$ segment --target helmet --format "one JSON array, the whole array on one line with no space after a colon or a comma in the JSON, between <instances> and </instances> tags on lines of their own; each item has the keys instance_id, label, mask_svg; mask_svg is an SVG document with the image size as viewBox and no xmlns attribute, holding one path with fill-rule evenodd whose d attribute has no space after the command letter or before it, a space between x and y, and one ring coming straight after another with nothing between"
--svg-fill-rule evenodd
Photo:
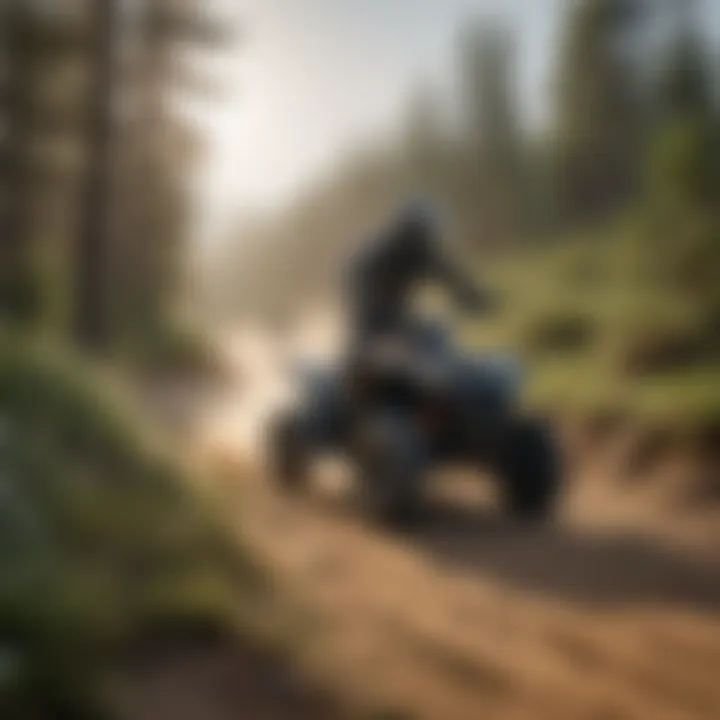
<instances>
[{"instance_id":1,"label":"helmet","mask_svg":"<svg viewBox=\"0 0 720 720\"><path fill-rule=\"evenodd\" d=\"M422 231L423 234L434 237L441 237L444 224L444 218L440 208L437 203L428 198L422 197L415 197L405 205L401 213L400 223L407 227Z\"/></svg>"},{"instance_id":2,"label":"helmet","mask_svg":"<svg viewBox=\"0 0 720 720\"><path fill-rule=\"evenodd\" d=\"M421 197L411 200L401 210L396 224L400 241L400 248L407 248L407 253L417 258L431 258L436 255L443 235L443 217L437 205L431 201Z\"/></svg>"}]
</instances>

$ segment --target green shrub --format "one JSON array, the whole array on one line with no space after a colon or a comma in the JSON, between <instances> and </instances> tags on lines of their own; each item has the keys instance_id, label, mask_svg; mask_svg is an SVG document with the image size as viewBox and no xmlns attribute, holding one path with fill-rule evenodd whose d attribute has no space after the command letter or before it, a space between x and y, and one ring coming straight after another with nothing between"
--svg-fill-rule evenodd
<instances>
[{"instance_id":1,"label":"green shrub","mask_svg":"<svg viewBox=\"0 0 720 720\"><path fill-rule=\"evenodd\" d=\"M590 316L568 309L566 310L557 310L529 317L520 329L520 345L527 352L540 355L573 353L589 349L595 340L597 330L595 320Z\"/></svg>"},{"instance_id":2,"label":"green shrub","mask_svg":"<svg viewBox=\"0 0 720 720\"><path fill-rule=\"evenodd\" d=\"M547 246L523 250L483 270L482 275L495 281L505 304L501 316L480 320L466 329L463 336L476 348L501 346L523 355L530 370L528 400L547 409L584 413L619 412L625 416L689 426L712 423L719 405L715 388L720 387L720 285L717 281L720 253L717 217L696 207L676 208L663 214L652 212L639 213L592 237L565 238Z\"/></svg>"},{"instance_id":3,"label":"green shrub","mask_svg":"<svg viewBox=\"0 0 720 720\"><path fill-rule=\"evenodd\" d=\"M171 457L153 445L141 423L113 399L94 370L44 349L15 346L0 348L0 558L4 568L0 583L0 707L38 711L42 717L79 717L77 707L95 707L97 683L117 649L165 618L175 624L204 622L232 626L236 610L262 594L264 575L242 554L217 508L196 490L186 472ZM13 661L3 680L3 653Z\"/></svg>"},{"instance_id":4,"label":"green shrub","mask_svg":"<svg viewBox=\"0 0 720 720\"><path fill-rule=\"evenodd\" d=\"M134 338L130 344L129 352L132 360L142 372L200 380L222 378L226 372L218 353L209 340L195 329L181 324L168 322L146 330L141 337Z\"/></svg>"}]
</instances>

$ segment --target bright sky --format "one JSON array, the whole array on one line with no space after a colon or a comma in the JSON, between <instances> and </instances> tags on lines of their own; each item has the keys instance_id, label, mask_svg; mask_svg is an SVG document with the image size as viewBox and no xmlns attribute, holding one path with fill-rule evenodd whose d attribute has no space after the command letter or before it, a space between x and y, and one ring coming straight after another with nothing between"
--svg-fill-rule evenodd
<instances>
[{"instance_id":1,"label":"bright sky","mask_svg":"<svg viewBox=\"0 0 720 720\"><path fill-rule=\"evenodd\" d=\"M453 45L459 28L469 16L500 17L515 33L518 42L522 108L530 120L541 117L546 109L541 105L550 79L561 9L569 0L234 0L246 32L244 46L231 53L227 94L209 119L213 140L206 186L210 213L217 227L247 209L272 207L287 202L302 185L327 167L347 149L375 132L391 129L398 122L409 94L421 83L429 81L443 90L450 86L454 73ZM720 36L720 0L703 0L714 36Z\"/></svg>"}]
</instances>

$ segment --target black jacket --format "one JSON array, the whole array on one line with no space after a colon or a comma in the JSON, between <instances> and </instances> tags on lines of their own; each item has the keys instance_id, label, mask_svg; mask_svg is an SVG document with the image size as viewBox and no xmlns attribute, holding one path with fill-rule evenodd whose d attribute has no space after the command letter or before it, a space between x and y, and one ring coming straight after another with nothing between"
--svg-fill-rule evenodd
<instances>
[{"instance_id":1,"label":"black jacket","mask_svg":"<svg viewBox=\"0 0 720 720\"><path fill-rule=\"evenodd\" d=\"M380 237L351 261L347 281L350 306L355 338L360 341L371 335L397 327L405 315L413 292L420 284L430 281L444 285L465 308L475 309L486 300L469 278L450 262L443 252L432 230L421 223L411 219L402 221Z\"/></svg>"}]
</instances>

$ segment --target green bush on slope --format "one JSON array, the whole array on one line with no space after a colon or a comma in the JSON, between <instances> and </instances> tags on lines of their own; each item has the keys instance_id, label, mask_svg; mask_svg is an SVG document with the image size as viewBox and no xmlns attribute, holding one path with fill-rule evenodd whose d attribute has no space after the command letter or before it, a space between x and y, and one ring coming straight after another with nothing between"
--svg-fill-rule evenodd
<instances>
[{"instance_id":1,"label":"green bush on slope","mask_svg":"<svg viewBox=\"0 0 720 720\"><path fill-rule=\"evenodd\" d=\"M0 716L20 716L28 707L51 717L77 717L79 701L94 693L114 651L137 636L160 627L191 623L233 623L245 603L261 588L262 574L243 557L209 501L201 498L177 463L150 446L145 429L101 388L101 384L89 369L37 349L5 346L0 349L0 641Z\"/></svg>"},{"instance_id":2,"label":"green bush on slope","mask_svg":"<svg viewBox=\"0 0 720 720\"><path fill-rule=\"evenodd\" d=\"M528 361L530 401L552 409L588 412L617 409L642 421L657 421L688 427L720 424L720 353L717 282L703 283L703 273L692 275L690 283L684 275L696 255L702 259L697 264L706 274L719 272L720 250L710 227L694 245L663 244L641 220L623 222L596 237L574 238L550 246L527 250L483 270L483 276L492 280L505 303L499 316L470 322L463 332L468 343L476 347L500 347L520 353Z\"/></svg>"}]
</instances>

